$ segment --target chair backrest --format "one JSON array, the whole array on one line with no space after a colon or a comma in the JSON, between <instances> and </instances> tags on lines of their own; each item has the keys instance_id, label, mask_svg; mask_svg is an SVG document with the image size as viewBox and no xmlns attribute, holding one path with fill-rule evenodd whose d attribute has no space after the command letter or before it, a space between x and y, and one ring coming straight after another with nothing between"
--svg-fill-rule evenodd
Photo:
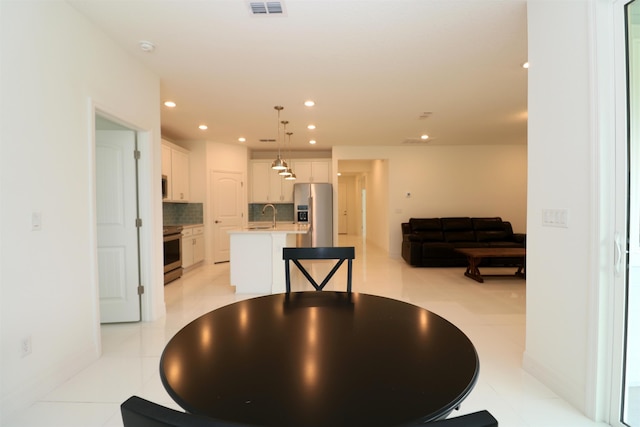
<instances>
[{"instance_id":1,"label":"chair backrest","mask_svg":"<svg viewBox=\"0 0 640 427\"><path fill-rule=\"evenodd\" d=\"M426 423L418 423L405 426L406 427L428 426L439 427L498 427L498 421L486 410L480 411L446 419L434 421Z\"/></svg>"},{"instance_id":2,"label":"chair backrest","mask_svg":"<svg viewBox=\"0 0 640 427\"><path fill-rule=\"evenodd\" d=\"M241 424L225 422L204 417L175 410L141 398L137 396L132 396L121 404L121 411L124 427L227 427L241 427Z\"/></svg>"},{"instance_id":3,"label":"chair backrest","mask_svg":"<svg viewBox=\"0 0 640 427\"><path fill-rule=\"evenodd\" d=\"M286 292L290 294L291 290L290 261L294 261L293 262L317 291L321 291L341 266L345 260L348 262L347 281L347 292L351 292L352 270L352 260L355 259L355 247L323 247L283 248L283 249L283 260L285 260ZM319 285L302 265L298 260L328 260L331 259L338 260L335 265Z\"/></svg>"}]
</instances>

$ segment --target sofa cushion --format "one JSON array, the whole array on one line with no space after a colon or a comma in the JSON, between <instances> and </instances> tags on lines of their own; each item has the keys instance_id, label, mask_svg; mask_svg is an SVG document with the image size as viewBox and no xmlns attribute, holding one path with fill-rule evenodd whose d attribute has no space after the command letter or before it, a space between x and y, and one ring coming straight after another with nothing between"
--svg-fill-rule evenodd
<instances>
[{"instance_id":1,"label":"sofa cushion","mask_svg":"<svg viewBox=\"0 0 640 427\"><path fill-rule=\"evenodd\" d=\"M473 230L473 224L471 218L465 217L452 217L448 218L441 218L442 227L443 231L448 231ZM471 239L471 240L475 240L475 237Z\"/></svg>"},{"instance_id":2,"label":"sofa cushion","mask_svg":"<svg viewBox=\"0 0 640 427\"><path fill-rule=\"evenodd\" d=\"M453 253L455 255L452 251L452 247L450 244L443 242L433 242L429 243L424 243L422 246L422 259L446 259L451 258Z\"/></svg>"},{"instance_id":3,"label":"sofa cushion","mask_svg":"<svg viewBox=\"0 0 640 427\"><path fill-rule=\"evenodd\" d=\"M453 242L452 245L455 248L484 248L489 247L489 243L484 242L466 241L461 241L459 242Z\"/></svg>"},{"instance_id":4,"label":"sofa cushion","mask_svg":"<svg viewBox=\"0 0 640 427\"><path fill-rule=\"evenodd\" d=\"M504 230L503 220L499 217L495 217L493 218L472 218L473 227L476 231L481 230L485 231L488 230Z\"/></svg>"},{"instance_id":5,"label":"sofa cushion","mask_svg":"<svg viewBox=\"0 0 640 427\"><path fill-rule=\"evenodd\" d=\"M464 231L448 231L444 233L447 242L472 242L476 241L475 234L472 230L468 230Z\"/></svg>"},{"instance_id":6,"label":"sofa cushion","mask_svg":"<svg viewBox=\"0 0 640 427\"><path fill-rule=\"evenodd\" d=\"M411 228L412 232L435 231L441 231L442 227L441 222L439 218L433 218L421 219L411 218L409 221Z\"/></svg>"},{"instance_id":7,"label":"sofa cushion","mask_svg":"<svg viewBox=\"0 0 640 427\"><path fill-rule=\"evenodd\" d=\"M487 231L476 231L477 242L507 241L511 241L511 236L508 235L506 231L502 230L489 230Z\"/></svg>"},{"instance_id":8,"label":"sofa cushion","mask_svg":"<svg viewBox=\"0 0 640 427\"><path fill-rule=\"evenodd\" d=\"M408 236L409 241L416 242L440 242L444 241L444 239L442 231L420 231L422 232L413 233Z\"/></svg>"}]
</instances>

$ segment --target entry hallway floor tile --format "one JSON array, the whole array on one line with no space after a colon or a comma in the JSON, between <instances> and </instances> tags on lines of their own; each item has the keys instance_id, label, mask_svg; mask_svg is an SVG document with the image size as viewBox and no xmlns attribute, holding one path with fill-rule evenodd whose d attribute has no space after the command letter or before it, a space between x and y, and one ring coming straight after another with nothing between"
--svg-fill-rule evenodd
<instances>
[{"instance_id":1,"label":"entry hallway floor tile","mask_svg":"<svg viewBox=\"0 0 640 427\"><path fill-rule=\"evenodd\" d=\"M340 246L356 246L353 276L353 291L390 297L426 308L452 322L467 334L476 347L480 358L480 376L475 388L454 415L486 409L498 419L501 427L589 427L606 425L593 422L522 369L522 358L525 347L525 333L526 281L513 277L491 277L481 284L463 276L464 268L412 268L401 259L392 259L375 246L363 244L358 237L340 235ZM165 286L166 315L153 322L105 325L101 327L102 351L101 358L7 422L5 427L122 427L119 404L134 394L173 408L180 409L164 390L159 377L159 360L164 346L177 331L199 316L220 307L256 295L238 295L230 284L228 264L204 265ZM341 269L326 289L344 290L346 270ZM310 285L305 286L295 273L293 290L311 290ZM325 264L313 265L319 273L327 268Z\"/></svg>"}]
</instances>

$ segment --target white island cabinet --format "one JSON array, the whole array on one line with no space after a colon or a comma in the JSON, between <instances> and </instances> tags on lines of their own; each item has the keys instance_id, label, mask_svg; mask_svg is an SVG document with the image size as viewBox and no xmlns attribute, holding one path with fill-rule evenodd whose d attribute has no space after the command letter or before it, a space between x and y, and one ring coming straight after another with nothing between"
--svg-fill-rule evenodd
<instances>
[{"instance_id":1,"label":"white island cabinet","mask_svg":"<svg viewBox=\"0 0 640 427\"><path fill-rule=\"evenodd\" d=\"M267 225L256 225L234 230L229 230L230 240L230 275L231 285L236 286L236 293L245 294L265 294L282 293L286 291L284 262L282 258L282 248L287 247L296 247L296 234L305 234L309 231L307 226L299 226L295 224L277 224L275 229Z\"/></svg>"}]
</instances>

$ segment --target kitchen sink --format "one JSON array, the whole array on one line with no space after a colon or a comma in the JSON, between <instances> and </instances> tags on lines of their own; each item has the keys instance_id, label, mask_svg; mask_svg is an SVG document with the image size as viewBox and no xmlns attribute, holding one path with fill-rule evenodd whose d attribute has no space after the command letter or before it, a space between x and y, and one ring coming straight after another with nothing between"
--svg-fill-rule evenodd
<instances>
[{"instance_id":1,"label":"kitchen sink","mask_svg":"<svg viewBox=\"0 0 640 427\"><path fill-rule=\"evenodd\" d=\"M274 227L270 226L252 226L247 228L250 230L264 230L271 229Z\"/></svg>"}]
</instances>

